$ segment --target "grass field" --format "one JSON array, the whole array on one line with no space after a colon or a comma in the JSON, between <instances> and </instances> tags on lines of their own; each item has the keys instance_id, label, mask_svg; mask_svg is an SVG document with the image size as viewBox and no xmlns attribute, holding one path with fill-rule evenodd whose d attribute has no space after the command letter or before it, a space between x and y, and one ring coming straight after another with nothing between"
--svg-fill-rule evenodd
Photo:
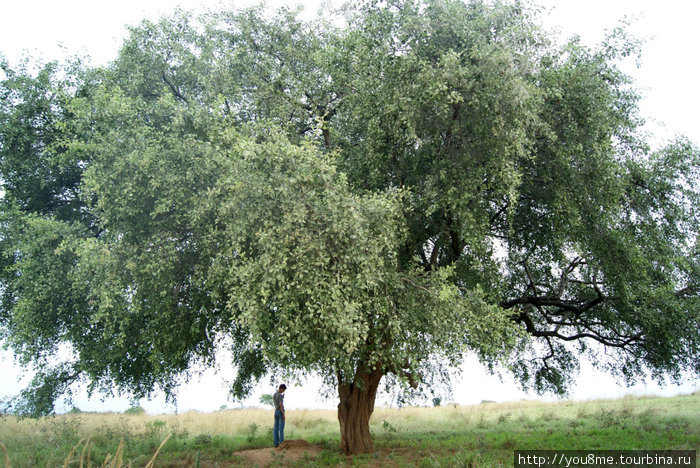
<instances>
[{"instance_id":1,"label":"grass field","mask_svg":"<svg viewBox=\"0 0 700 468\"><path fill-rule=\"evenodd\" d=\"M321 466L446 467L463 466L484 467L513 466L513 450L570 449L590 450L597 449L623 450L700 449L700 393L670 398L628 397L617 400L548 403L525 401L498 404L490 403L472 406L446 406L431 408L376 409L371 421L376 453L349 458L338 452L338 425L335 412L328 410L289 411L285 435L286 439L304 439L325 449L317 459L300 461L297 466ZM0 417L0 448L0 466L25 467L99 466L122 467L144 467L153 459L163 440L170 436L157 454L155 467L213 467L246 466L246 462L234 454L243 449L269 447L271 440L272 411L258 409L202 413L192 412L176 415L81 413L37 419L17 419L11 416Z\"/></svg>"}]
</instances>

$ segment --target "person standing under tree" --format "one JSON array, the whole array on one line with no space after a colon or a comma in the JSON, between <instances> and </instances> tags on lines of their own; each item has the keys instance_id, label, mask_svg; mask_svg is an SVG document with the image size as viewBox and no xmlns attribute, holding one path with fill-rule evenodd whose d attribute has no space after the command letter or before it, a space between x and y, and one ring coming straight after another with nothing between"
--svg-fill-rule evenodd
<instances>
[{"instance_id":1,"label":"person standing under tree","mask_svg":"<svg viewBox=\"0 0 700 468\"><path fill-rule=\"evenodd\" d=\"M281 384L277 392L274 393L273 398L273 403L275 411L274 416L273 439L274 447L278 447L284 440L285 411L283 403L284 397L283 393L286 389L286 384Z\"/></svg>"}]
</instances>

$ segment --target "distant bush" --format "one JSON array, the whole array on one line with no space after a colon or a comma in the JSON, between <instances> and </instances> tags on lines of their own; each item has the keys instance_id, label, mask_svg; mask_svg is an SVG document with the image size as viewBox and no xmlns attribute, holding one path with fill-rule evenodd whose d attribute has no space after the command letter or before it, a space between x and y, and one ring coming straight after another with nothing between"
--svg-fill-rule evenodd
<instances>
[{"instance_id":1,"label":"distant bush","mask_svg":"<svg viewBox=\"0 0 700 468\"><path fill-rule=\"evenodd\" d=\"M145 413L145 409L139 405L135 405L131 407L124 411L124 414L133 414L131 415L137 414L141 414Z\"/></svg>"},{"instance_id":2,"label":"distant bush","mask_svg":"<svg viewBox=\"0 0 700 468\"><path fill-rule=\"evenodd\" d=\"M273 395L269 394L265 394L261 395L260 400L259 400L261 404L266 405L273 406L274 404Z\"/></svg>"},{"instance_id":3,"label":"distant bush","mask_svg":"<svg viewBox=\"0 0 700 468\"><path fill-rule=\"evenodd\" d=\"M441 401L442 401L440 397L436 397L432 399L432 402L434 407L438 407L441 405Z\"/></svg>"}]
</instances>

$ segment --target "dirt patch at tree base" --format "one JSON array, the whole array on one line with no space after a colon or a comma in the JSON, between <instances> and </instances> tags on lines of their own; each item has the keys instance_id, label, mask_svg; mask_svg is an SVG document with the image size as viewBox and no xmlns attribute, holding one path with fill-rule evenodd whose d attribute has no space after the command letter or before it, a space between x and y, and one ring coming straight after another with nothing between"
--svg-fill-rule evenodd
<instances>
[{"instance_id":1,"label":"dirt patch at tree base","mask_svg":"<svg viewBox=\"0 0 700 468\"><path fill-rule=\"evenodd\" d=\"M322 450L321 447L311 445L306 440L286 440L276 448L270 447L270 448L246 450L237 452L234 455L242 457L251 462L252 466L266 467L271 465L276 466L282 466L288 463L293 463L306 458L314 458L319 455Z\"/></svg>"}]
</instances>

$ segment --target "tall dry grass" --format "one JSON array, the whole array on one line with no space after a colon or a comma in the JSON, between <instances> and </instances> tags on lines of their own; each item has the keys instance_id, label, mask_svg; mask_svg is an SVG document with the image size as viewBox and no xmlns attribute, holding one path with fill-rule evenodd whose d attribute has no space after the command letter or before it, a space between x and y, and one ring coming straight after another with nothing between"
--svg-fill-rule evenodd
<instances>
[{"instance_id":1,"label":"tall dry grass","mask_svg":"<svg viewBox=\"0 0 700 468\"><path fill-rule=\"evenodd\" d=\"M30 462L22 464L21 460L44 459L32 457L31 451L45 450L55 455L50 466L81 466L123 467L125 445L136 466L144 466L155 449L168 434L174 434L166 450L185 450L194 444L208 443L218 436L220 445L235 450L245 447L266 445L273 421L273 411L264 409L238 409L207 413L192 411L176 415L170 414L151 415L145 414L81 413L37 419L19 419L12 416L0 417L0 442L6 467L12 462L29 467ZM542 402L525 400L505 403L485 403L470 406L448 405L437 407L376 408L370 422L372 433L384 440L412 440L410 435L435 433L462 434L466 431L486 433L521 428L551 427L553 431L587 424L592 427L601 420L622 426L646 425L655 430L671 425L680 428L700 422L700 401L697 393L677 398L627 397L616 400ZM287 410L287 438L304 438L313 443L326 442L331 443L339 438L337 415L334 410ZM121 438L125 444L116 445Z\"/></svg>"},{"instance_id":2,"label":"tall dry grass","mask_svg":"<svg viewBox=\"0 0 700 468\"><path fill-rule=\"evenodd\" d=\"M98 433L144 435L153 435L154 429L162 429L164 437L166 432L183 432L191 434L208 434L245 435L253 425L262 428L273 425L273 410L251 408L220 411L208 413L193 411L177 414L161 414L157 415L141 414L89 413L70 414L40 420L22 419L6 416L0 424L0 440L7 440L20 434L27 434L34 438L51 437L59 430L72 429L78 437L85 440ZM388 426L404 431L421 431L431 427L438 427L444 430L457 430L471 424L488 424L513 420L538 419L549 417L561 419L573 418L598 413L603 409L625 412L642 412L654 406L654 397L630 397L614 400L601 400L577 402L568 401L554 402L528 401L524 400L504 403L484 403L470 406L448 405L437 407L376 408L370 421L373 431ZM287 430L299 435L320 434L333 435L339 431L336 410L287 410Z\"/></svg>"}]
</instances>

